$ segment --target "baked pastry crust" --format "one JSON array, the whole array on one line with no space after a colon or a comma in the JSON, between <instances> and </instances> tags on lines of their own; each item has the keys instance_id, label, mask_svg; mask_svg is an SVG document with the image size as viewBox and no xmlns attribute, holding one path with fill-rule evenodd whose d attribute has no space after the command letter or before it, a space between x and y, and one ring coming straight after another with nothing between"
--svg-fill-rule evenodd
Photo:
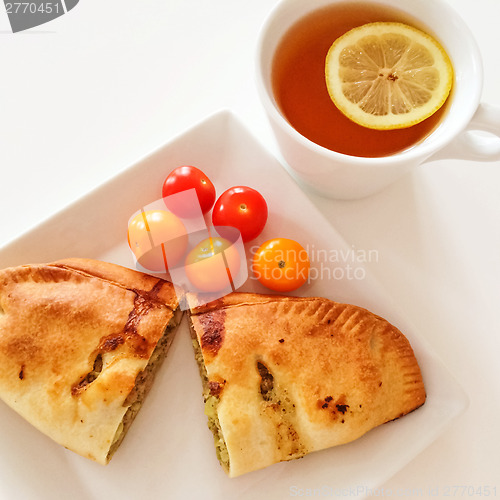
<instances>
[{"instance_id":1,"label":"baked pastry crust","mask_svg":"<svg viewBox=\"0 0 500 500\"><path fill-rule=\"evenodd\" d=\"M300 457L310 452L349 442L358 438L374 427L407 414L423 404L426 397L421 372L410 344L404 335L387 321L363 308L334 302L323 298L304 298L238 293L233 293L219 300L192 309L190 317L192 334L201 348L200 362L206 375L205 398L215 397L219 433L224 439L228 457L227 472L232 477L282 461Z\"/></svg>"},{"instance_id":2,"label":"baked pastry crust","mask_svg":"<svg viewBox=\"0 0 500 500\"><path fill-rule=\"evenodd\" d=\"M147 390L142 386L139 399L135 382L140 379L168 325L174 321L178 303L173 286L170 282L119 266L89 259L67 259L48 264L18 266L0 271L0 398L37 428L65 447L102 464L107 464L122 435L122 421L133 403L142 398ZM165 352L171 338L161 344Z\"/></svg>"}]
</instances>

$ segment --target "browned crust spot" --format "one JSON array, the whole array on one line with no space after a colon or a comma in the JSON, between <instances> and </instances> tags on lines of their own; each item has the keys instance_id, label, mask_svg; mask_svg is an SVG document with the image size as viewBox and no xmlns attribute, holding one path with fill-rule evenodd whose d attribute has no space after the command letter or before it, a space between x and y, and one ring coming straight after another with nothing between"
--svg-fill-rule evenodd
<instances>
[{"instance_id":1,"label":"browned crust spot","mask_svg":"<svg viewBox=\"0 0 500 500\"><path fill-rule=\"evenodd\" d=\"M224 388L226 381L224 380L223 382L211 381L208 382L208 388L211 396L221 397L220 396Z\"/></svg>"},{"instance_id":2,"label":"browned crust spot","mask_svg":"<svg viewBox=\"0 0 500 500\"><path fill-rule=\"evenodd\" d=\"M223 344L225 335L225 328L224 324L226 314L224 309L209 312L198 317L204 332L201 338L201 346L202 350L216 356Z\"/></svg>"},{"instance_id":3,"label":"browned crust spot","mask_svg":"<svg viewBox=\"0 0 500 500\"><path fill-rule=\"evenodd\" d=\"M325 410L329 412L333 420L337 419L339 416L339 414L344 417L349 410L350 405L346 403L346 398L345 394L341 394L337 399L330 395L324 398L317 401L317 407L322 410ZM342 419L342 423L344 423L344 419Z\"/></svg>"}]
</instances>

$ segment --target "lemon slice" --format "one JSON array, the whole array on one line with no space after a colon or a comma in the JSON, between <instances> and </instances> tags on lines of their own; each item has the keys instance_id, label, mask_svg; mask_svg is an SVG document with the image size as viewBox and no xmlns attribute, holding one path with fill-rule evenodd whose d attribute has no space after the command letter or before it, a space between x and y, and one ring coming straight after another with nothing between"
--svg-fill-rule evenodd
<instances>
[{"instance_id":1,"label":"lemon slice","mask_svg":"<svg viewBox=\"0 0 500 500\"><path fill-rule=\"evenodd\" d=\"M434 113L444 104L451 90L453 75L452 65L445 51L437 41L427 34L406 24L391 22L374 22L355 28L336 39L330 48L326 58L325 70L327 87L331 98L340 111L353 121L368 128L385 130L409 127L422 121Z\"/></svg>"}]
</instances>

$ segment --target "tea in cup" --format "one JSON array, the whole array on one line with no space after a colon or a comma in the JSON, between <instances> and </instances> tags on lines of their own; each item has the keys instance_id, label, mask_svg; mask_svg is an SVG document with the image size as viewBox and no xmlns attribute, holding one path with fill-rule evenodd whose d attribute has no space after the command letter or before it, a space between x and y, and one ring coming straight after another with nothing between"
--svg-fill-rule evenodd
<instances>
[{"instance_id":1,"label":"tea in cup","mask_svg":"<svg viewBox=\"0 0 500 500\"><path fill-rule=\"evenodd\" d=\"M319 0L304 2L300 0L282 0L271 13L261 32L258 48L257 82L260 95L276 136L282 155L296 178L326 196L345 199L362 197L375 193L421 163L438 158L455 157L478 160L500 160L500 139L495 138L484 148L484 138L476 140L464 130L486 130L500 136L500 110L479 103L482 85L482 69L479 51L471 34L458 15L445 2L438 0L377 0L373 1ZM325 80L325 61L329 48L336 39L353 28L373 22L397 22L414 27L430 35L444 48L452 63L454 75L451 93L442 107L428 118L413 126L392 130L375 130L359 125L339 111L330 97Z\"/></svg>"}]
</instances>

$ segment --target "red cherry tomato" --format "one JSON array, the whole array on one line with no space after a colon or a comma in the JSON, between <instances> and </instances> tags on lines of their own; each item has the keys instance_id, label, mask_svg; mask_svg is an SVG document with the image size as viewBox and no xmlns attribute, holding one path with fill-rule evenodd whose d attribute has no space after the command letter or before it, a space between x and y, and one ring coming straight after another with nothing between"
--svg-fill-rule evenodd
<instances>
[{"instance_id":1,"label":"red cherry tomato","mask_svg":"<svg viewBox=\"0 0 500 500\"><path fill-rule=\"evenodd\" d=\"M196 192L203 214L207 213L212 207L216 199L216 192L213 184L208 177L199 169L193 166L185 166L176 167L167 177L164 182L162 190L162 195L165 200L167 207L180 216L185 216L189 217L193 212L196 213L191 207L186 207L182 205L174 207L170 207L166 197L186 190L194 188Z\"/></svg>"},{"instance_id":2,"label":"red cherry tomato","mask_svg":"<svg viewBox=\"0 0 500 500\"><path fill-rule=\"evenodd\" d=\"M260 193L254 189L244 186L237 186L229 189L222 194L216 202L212 214L212 221L214 226L229 226L237 228L241 232L243 243L252 240L258 236L263 230L268 218L268 209L266 201Z\"/></svg>"}]
</instances>

